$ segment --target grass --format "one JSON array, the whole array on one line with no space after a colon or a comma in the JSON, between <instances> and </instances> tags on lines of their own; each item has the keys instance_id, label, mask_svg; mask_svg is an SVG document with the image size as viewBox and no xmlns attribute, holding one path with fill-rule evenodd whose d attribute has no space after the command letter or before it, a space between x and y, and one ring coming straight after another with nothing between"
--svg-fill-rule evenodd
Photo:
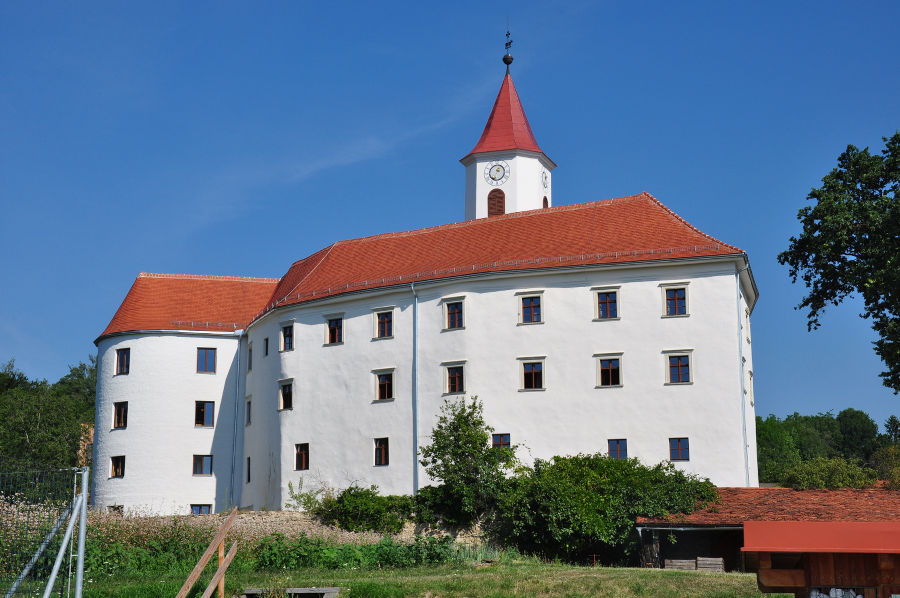
<instances>
[{"instance_id":1,"label":"grass","mask_svg":"<svg viewBox=\"0 0 900 598\"><path fill-rule=\"evenodd\" d=\"M339 570L307 569L260 572L244 567L226 576L227 595L239 595L243 588L272 588L337 586L342 588L341 596L383 598L395 598L420 596L432 598L497 598L515 596L586 598L676 597L725 598L761 597L754 574L693 572L646 569L587 567L541 563L535 560L522 558L486 566L463 564L395 570ZM174 571L168 574L133 578L112 578L86 583L85 598L106 597L167 597L175 595L188 573ZM214 569L212 565L190 596L200 596ZM273 592L271 597L278 598L279 592Z\"/></svg>"}]
</instances>

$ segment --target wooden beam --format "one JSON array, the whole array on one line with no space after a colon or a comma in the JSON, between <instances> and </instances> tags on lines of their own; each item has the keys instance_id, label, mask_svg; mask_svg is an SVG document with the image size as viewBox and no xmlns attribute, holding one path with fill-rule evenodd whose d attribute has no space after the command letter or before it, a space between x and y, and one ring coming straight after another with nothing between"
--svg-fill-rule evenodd
<instances>
[{"instance_id":1,"label":"wooden beam","mask_svg":"<svg viewBox=\"0 0 900 598\"><path fill-rule=\"evenodd\" d=\"M226 535L237 516L238 511L236 506L228 516L209 546L200 559L176 596L176 598L185 598L190 590L199 578L211 557L216 551L219 545L223 543Z\"/></svg>"},{"instance_id":2,"label":"wooden beam","mask_svg":"<svg viewBox=\"0 0 900 598\"><path fill-rule=\"evenodd\" d=\"M211 598L212 595L216 590L220 582L224 585L224 576L227 569L236 554L238 545L237 542L233 542L233 543L221 566L217 570L206 589L200 598Z\"/></svg>"},{"instance_id":3,"label":"wooden beam","mask_svg":"<svg viewBox=\"0 0 900 598\"><path fill-rule=\"evenodd\" d=\"M758 573L758 583L767 587L790 588L802 588L806 586L806 572L802 569L760 569Z\"/></svg>"}]
</instances>

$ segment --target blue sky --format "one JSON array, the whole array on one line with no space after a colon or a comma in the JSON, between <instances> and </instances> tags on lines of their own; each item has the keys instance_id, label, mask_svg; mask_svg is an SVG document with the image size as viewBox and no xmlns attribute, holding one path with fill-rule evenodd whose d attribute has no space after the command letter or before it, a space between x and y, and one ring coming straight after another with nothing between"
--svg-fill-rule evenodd
<instances>
[{"instance_id":1,"label":"blue sky","mask_svg":"<svg viewBox=\"0 0 900 598\"><path fill-rule=\"evenodd\" d=\"M578 203L648 191L700 229L747 251L762 295L752 318L757 414L813 413L852 406L869 412L878 423L900 410L900 399L881 386L869 323L859 318L858 300L828 310L820 330L808 334L803 314L794 310L805 290L791 283L775 257L799 231L796 212L849 143L880 152L883 137L900 129L900 43L896 34L900 2L736 3L713 2L563 3L324 3L298 2L0 3L0 245L5 261L0 293L0 362L12 358L27 375L55 380L94 350L92 341L104 328L140 271L278 277L295 261L336 240L462 220L464 169L458 162L477 142L502 79L503 36L509 15L514 42L513 76L537 140L559 167L554 172L554 204Z\"/></svg>"}]
</instances>

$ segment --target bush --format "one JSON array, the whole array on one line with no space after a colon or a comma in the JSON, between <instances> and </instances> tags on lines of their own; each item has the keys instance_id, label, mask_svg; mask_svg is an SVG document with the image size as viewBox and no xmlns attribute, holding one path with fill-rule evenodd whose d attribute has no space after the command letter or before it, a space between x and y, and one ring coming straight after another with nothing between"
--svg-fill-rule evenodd
<instances>
[{"instance_id":1,"label":"bush","mask_svg":"<svg viewBox=\"0 0 900 598\"><path fill-rule=\"evenodd\" d=\"M796 489L813 489L860 488L871 486L877 477L874 471L864 468L855 462L849 461L839 457L829 459L821 457L799 463L786 472L783 481L783 485Z\"/></svg>"},{"instance_id":2,"label":"bush","mask_svg":"<svg viewBox=\"0 0 900 598\"><path fill-rule=\"evenodd\" d=\"M398 543L387 537L375 544L333 544L317 538L310 538L303 535L291 541L280 533L261 539L254 547L255 564L258 569L337 568L398 568L445 563L457 560L452 538L448 537L417 537L413 543Z\"/></svg>"},{"instance_id":3,"label":"bush","mask_svg":"<svg viewBox=\"0 0 900 598\"><path fill-rule=\"evenodd\" d=\"M313 509L313 514L326 524L335 525L349 531L375 531L383 533L400 533L406 521L410 520L414 507L414 499L409 496L383 496L378 494L377 486L372 485L369 489L351 485L336 496L326 494Z\"/></svg>"},{"instance_id":4,"label":"bush","mask_svg":"<svg viewBox=\"0 0 900 598\"><path fill-rule=\"evenodd\" d=\"M689 513L704 501L715 501L717 497L713 483L678 471L670 462L647 468L636 459L613 459L601 454L554 458L549 461L537 460L533 468L516 477L510 491L501 498L496 519L492 522L490 531L495 538L507 541L523 551L556 558L580 559L589 554L601 554L605 562L622 562L636 543L634 528L636 516L660 517L673 513Z\"/></svg>"}]
</instances>

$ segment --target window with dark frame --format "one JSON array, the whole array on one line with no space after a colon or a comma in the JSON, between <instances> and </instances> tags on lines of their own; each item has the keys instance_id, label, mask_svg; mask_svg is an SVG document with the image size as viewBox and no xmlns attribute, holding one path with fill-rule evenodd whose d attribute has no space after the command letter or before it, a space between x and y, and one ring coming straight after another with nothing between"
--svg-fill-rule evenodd
<instances>
[{"instance_id":1,"label":"window with dark frame","mask_svg":"<svg viewBox=\"0 0 900 598\"><path fill-rule=\"evenodd\" d=\"M463 366L451 366L447 368L447 393L464 393L464 370Z\"/></svg>"},{"instance_id":2,"label":"window with dark frame","mask_svg":"<svg viewBox=\"0 0 900 598\"><path fill-rule=\"evenodd\" d=\"M116 375L127 375L130 370L130 348L116 349Z\"/></svg>"},{"instance_id":3,"label":"window with dark frame","mask_svg":"<svg viewBox=\"0 0 900 598\"><path fill-rule=\"evenodd\" d=\"M332 318L328 320L328 344L337 344L343 342L342 324L344 319L340 318Z\"/></svg>"},{"instance_id":4,"label":"window with dark frame","mask_svg":"<svg viewBox=\"0 0 900 598\"><path fill-rule=\"evenodd\" d=\"M309 470L309 444L307 443L295 444L295 470Z\"/></svg>"},{"instance_id":5,"label":"window with dark frame","mask_svg":"<svg viewBox=\"0 0 900 598\"><path fill-rule=\"evenodd\" d=\"M193 455L193 474L198 476L202 475L205 476L212 475L212 463L213 459L212 455Z\"/></svg>"},{"instance_id":6,"label":"window with dark frame","mask_svg":"<svg viewBox=\"0 0 900 598\"><path fill-rule=\"evenodd\" d=\"M114 417L113 428L118 429L127 428L128 401L124 402L114 402Z\"/></svg>"},{"instance_id":7,"label":"window with dark frame","mask_svg":"<svg viewBox=\"0 0 900 598\"><path fill-rule=\"evenodd\" d=\"M689 442L688 438L669 438L670 450L670 461L685 461L689 460Z\"/></svg>"},{"instance_id":8,"label":"window with dark frame","mask_svg":"<svg viewBox=\"0 0 900 598\"><path fill-rule=\"evenodd\" d=\"M375 466L385 466L389 465L389 438L375 438Z\"/></svg>"},{"instance_id":9,"label":"window with dark frame","mask_svg":"<svg viewBox=\"0 0 900 598\"><path fill-rule=\"evenodd\" d=\"M216 348L198 348L197 353L197 373L216 373Z\"/></svg>"},{"instance_id":10,"label":"window with dark frame","mask_svg":"<svg viewBox=\"0 0 900 598\"><path fill-rule=\"evenodd\" d=\"M680 287L682 288L671 288L665 290L666 302L666 316L686 315L686 288Z\"/></svg>"},{"instance_id":11,"label":"window with dark frame","mask_svg":"<svg viewBox=\"0 0 900 598\"><path fill-rule=\"evenodd\" d=\"M447 329L456 329L463 328L463 304L461 301L446 303L447 317Z\"/></svg>"},{"instance_id":12,"label":"window with dark frame","mask_svg":"<svg viewBox=\"0 0 900 598\"><path fill-rule=\"evenodd\" d=\"M252 407L252 401L247 399L246 403L246 407L245 414L246 412L245 425L247 426L251 425L252 419L251 415L252 413L251 409Z\"/></svg>"},{"instance_id":13,"label":"window with dark frame","mask_svg":"<svg viewBox=\"0 0 900 598\"><path fill-rule=\"evenodd\" d=\"M247 456L246 461L246 483L250 484L251 480L251 458Z\"/></svg>"},{"instance_id":14,"label":"window with dark frame","mask_svg":"<svg viewBox=\"0 0 900 598\"><path fill-rule=\"evenodd\" d=\"M191 504L191 515L197 515L212 514L212 504Z\"/></svg>"},{"instance_id":15,"label":"window with dark frame","mask_svg":"<svg viewBox=\"0 0 900 598\"><path fill-rule=\"evenodd\" d=\"M285 410L292 409L293 404L292 397L292 383L283 383L280 387L280 409Z\"/></svg>"},{"instance_id":16,"label":"window with dark frame","mask_svg":"<svg viewBox=\"0 0 900 598\"><path fill-rule=\"evenodd\" d=\"M377 400L393 399L393 372L384 372L376 374L378 387L377 390Z\"/></svg>"},{"instance_id":17,"label":"window with dark frame","mask_svg":"<svg viewBox=\"0 0 900 598\"><path fill-rule=\"evenodd\" d=\"M195 426L200 427L214 427L214 415L215 403L211 401L195 401Z\"/></svg>"},{"instance_id":18,"label":"window with dark frame","mask_svg":"<svg viewBox=\"0 0 900 598\"><path fill-rule=\"evenodd\" d=\"M522 297L522 323L538 323L542 321L541 316L541 296L528 296L526 297Z\"/></svg>"},{"instance_id":19,"label":"window with dark frame","mask_svg":"<svg viewBox=\"0 0 900 598\"><path fill-rule=\"evenodd\" d=\"M283 351L292 351L294 347L293 340L293 324L285 326L282 327L282 341L281 345Z\"/></svg>"},{"instance_id":20,"label":"window with dark frame","mask_svg":"<svg viewBox=\"0 0 900 598\"><path fill-rule=\"evenodd\" d=\"M251 372L252 370L253 358L253 353L252 344L248 345L248 355L247 368L247 372Z\"/></svg>"},{"instance_id":21,"label":"window with dark frame","mask_svg":"<svg viewBox=\"0 0 900 598\"><path fill-rule=\"evenodd\" d=\"M264 356L268 356L269 354L269 338L267 337L265 338L264 339Z\"/></svg>"},{"instance_id":22,"label":"window with dark frame","mask_svg":"<svg viewBox=\"0 0 900 598\"><path fill-rule=\"evenodd\" d=\"M115 478L119 478L124 477L125 467L125 456L112 456L111 459L111 477Z\"/></svg>"},{"instance_id":23,"label":"window with dark frame","mask_svg":"<svg viewBox=\"0 0 900 598\"><path fill-rule=\"evenodd\" d=\"M675 384L678 383L686 383L690 382L690 359L688 355L668 355L669 367L669 383Z\"/></svg>"},{"instance_id":24,"label":"window with dark frame","mask_svg":"<svg viewBox=\"0 0 900 598\"><path fill-rule=\"evenodd\" d=\"M600 386L620 386L620 360L617 358L600 358Z\"/></svg>"},{"instance_id":25,"label":"window with dark frame","mask_svg":"<svg viewBox=\"0 0 900 598\"><path fill-rule=\"evenodd\" d=\"M625 459L628 457L627 452L627 439L608 439L608 454L611 459Z\"/></svg>"},{"instance_id":26,"label":"window with dark frame","mask_svg":"<svg viewBox=\"0 0 900 598\"><path fill-rule=\"evenodd\" d=\"M617 318L617 292L611 291L606 292L597 292L598 309L597 314L598 319L612 319Z\"/></svg>"},{"instance_id":27,"label":"window with dark frame","mask_svg":"<svg viewBox=\"0 0 900 598\"><path fill-rule=\"evenodd\" d=\"M493 189L488 193L487 202L488 214L487 212L488 217L501 215L505 214L505 193L499 189Z\"/></svg>"},{"instance_id":28,"label":"window with dark frame","mask_svg":"<svg viewBox=\"0 0 900 598\"><path fill-rule=\"evenodd\" d=\"M542 362L523 362L523 389L543 389L542 368Z\"/></svg>"},{"instance_id":29,"label":"window with dark frame","mask_svg":"<svg viewBox=\"0 0 900 598\"><path fill-rule=\"evenodd\" d=\"M492 448L497 449L509 448L511 446L510 442L511 436L509 433L501 433L497 434L492 434Z\"/></svg>"},{"instance_id":30,"label":"window with dark frame","mask_svg":"<svg viewBox=\"0 0 900 598\"><path fill-rule=\"evenodd\" d=\"M393 336L392 329L392 311L386 311L377 313L377 338L384 338Z\"/></svg>"}]
</instances>

